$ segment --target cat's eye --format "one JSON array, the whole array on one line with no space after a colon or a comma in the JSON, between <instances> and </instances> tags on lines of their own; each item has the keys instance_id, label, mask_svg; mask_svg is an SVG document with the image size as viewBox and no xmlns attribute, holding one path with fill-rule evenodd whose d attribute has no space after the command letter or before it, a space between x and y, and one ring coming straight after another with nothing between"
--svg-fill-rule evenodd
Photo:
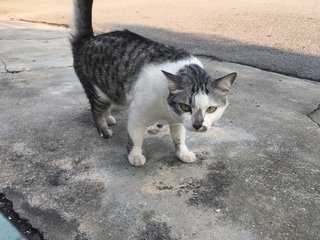
<instances>
[{"instance_id":1,"label":"cat's eye","mask_svg":"<svg viewBox=\"0 0 320 240\"><path fill-rule=\"evenodd\" d=\"M212 113L216 111L217 107L211 106L207 108L206 111L208 113Z\"/></svg>"},{"instance_id":2,"label":"cat's eye","mask_svg":"<svg viewBox=\"0 0 320 240\"><path fill-rule=\"evenodd\" d=\"M183 103L180 103L180 109L181 107L182 111L187 112L191 112L191 106L188 105Z\"/></svg>"}]
</instances>

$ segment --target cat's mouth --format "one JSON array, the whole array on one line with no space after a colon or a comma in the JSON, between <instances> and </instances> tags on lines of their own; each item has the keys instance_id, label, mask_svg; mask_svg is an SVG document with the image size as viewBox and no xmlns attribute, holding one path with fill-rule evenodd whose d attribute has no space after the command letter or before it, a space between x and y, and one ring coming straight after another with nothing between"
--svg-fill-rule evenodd
<instances>
[{"instance_id":1,"label":"cat's mouth","mask_svg":"<svg viewBox=\"0 0 320 240\"><path fill-rule=\"evenodd\" d=\"M198 128L192 127L186 127L186 129L192 132L205 132L209 129L205 126L201 126L200 128L196 127Z\"/></svg>"},{"instance_id":2,"label":"cat's mouth","mask_svg":"<svg viewBox=\"0 0 320 240\"><path fill-rule=\"evenodd\" d=\"M207 131L207 127L206 126L202 126L202 127L198 129L194 129L194 131L199 132L206 132Z\"/></svg>"}]
</instances>

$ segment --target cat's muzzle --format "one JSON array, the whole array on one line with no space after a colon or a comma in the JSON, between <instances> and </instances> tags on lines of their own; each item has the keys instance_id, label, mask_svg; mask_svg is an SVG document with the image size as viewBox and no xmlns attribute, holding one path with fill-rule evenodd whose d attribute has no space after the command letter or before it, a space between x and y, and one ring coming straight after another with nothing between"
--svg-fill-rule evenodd
<instances>
[{"instance_id":1,"label":"cat's muzzle","mask_svg":"<svg viewBox=\"0 0 320 240\"><path fill-rule=\"evenodd\" d=\"M193 129L194 128L196 132L203 132L207 131L207 127L202 125L193 125Z\"/></svg>"}]
</instances>

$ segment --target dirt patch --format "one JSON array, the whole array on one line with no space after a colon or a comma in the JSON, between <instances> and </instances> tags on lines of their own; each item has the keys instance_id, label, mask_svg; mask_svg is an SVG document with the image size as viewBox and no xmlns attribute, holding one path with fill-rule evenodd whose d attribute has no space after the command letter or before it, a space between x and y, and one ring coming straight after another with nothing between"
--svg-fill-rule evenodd
<instances>
[{"instance_id":1,"label":"dirt patch","mask_svg":"<svg viewBox=\"0 0 320 240\"><path fill-rule=\"evenodd\" d=\"M165 222L159 221L155 219L155 215L153 211L149 211L151 212L147 212L143 213L143 220L146 224L145 229L140 232L136 239L143 240L173 240L175 239L170 236L171 230L171 228Z\"/></svg>"}]
</instances>

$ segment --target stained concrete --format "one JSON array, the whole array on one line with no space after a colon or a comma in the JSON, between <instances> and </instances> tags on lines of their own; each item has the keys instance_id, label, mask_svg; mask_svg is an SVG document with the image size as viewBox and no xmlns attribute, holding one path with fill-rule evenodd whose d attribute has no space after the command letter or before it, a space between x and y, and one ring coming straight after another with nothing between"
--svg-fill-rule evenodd
<instances>
[{"instance_id":1,"label":"stained concrete","mask_svg":"<svg viewBox=\"0 0 320 240\"><path fill-rule=\"evenodd\" d=\"M217 77L235 71L239 73L230 95L230 104L222 120L209 133L188 133L187 144L197 155L198 161L193 164L185 164L176 159L167 128L157 129L153 127L145 135L144 152L148 160L145 166L138 168L131 166L126 159L126 128L127 110L123 108L114 108L114 115L118 123L114 128L114 136L106 141L99 137L92 121L88 102L71 66L72 62L66 29L13 21L0 21L2 66L0 72L0 190L13 202L15 210L43 233L46 239L88 239L92 240L109 239L208 239L212 240L235 239L247 240L278 239L320 239L320 133L319 122L309 117L316 115L319 104L320 87L318 83L267 72L239 65L202 59L205 66L212 75Z\"/></svg>"}]
</instances>

